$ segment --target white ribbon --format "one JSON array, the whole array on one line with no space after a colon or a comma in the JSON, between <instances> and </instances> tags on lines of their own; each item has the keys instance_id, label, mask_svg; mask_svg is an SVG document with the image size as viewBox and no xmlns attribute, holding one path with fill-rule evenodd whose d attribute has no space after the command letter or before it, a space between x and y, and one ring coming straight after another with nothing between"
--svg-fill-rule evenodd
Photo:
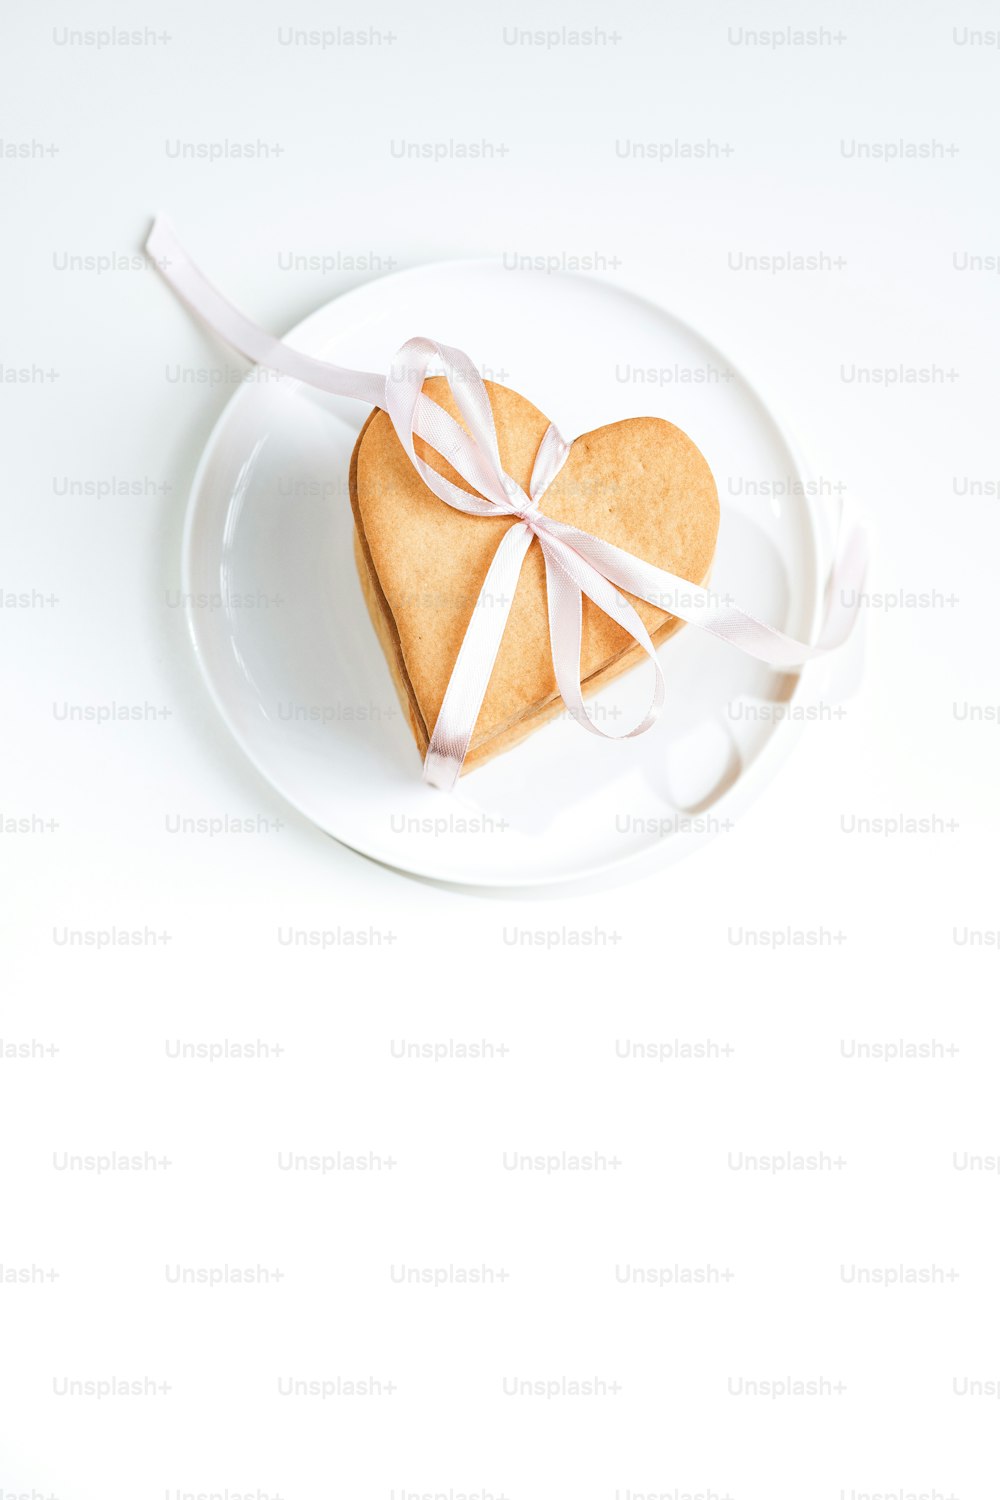
<instances>
[{"instance_id":1,"label":"white ribbon","mask_svg":"<svg viewBox=\"0 0 1000 1500\"><path fill-rule=\"evenodd\" d=\"M719 601L707 589L646 562L601 539L544 515L538 504L571 450L554 425L548 427L535 458L528 494L503 470L491 407L484 381L466 353L425 338L410 339L397 353L387 377L340 367L298 352L259 329L223 298L190 261L166 221L157 217L144 248L175 291L226 343L249 359L326 392L385 409L409 459L430 490L445 503L471 516L509 516L518 522L505 532L491 563L457 657L425 757L424 780L450 791L460 774L500 646L525 555L536 538L544 557L551 651L557 686L571 716L586 729L605 738L631 738L648 730L660 714L666 693L663 673L648 631L621 589L779 669L790 669L837 648L847 639L857 613L866 560L866 543L860 529L839 540L827 592L827 611L819 640L813 646L796 640L734 604ZM582 599L584 594L621 626L646 653L654 668L654 689L647 712L632 728L615 734L598 726L585 708L581 684ZM465 427L423 394L423 383L432 361L441 365ZM424 439L474 489L472 494L437 473L415 451L414 436Z\"/></svg>"}]
</instances>

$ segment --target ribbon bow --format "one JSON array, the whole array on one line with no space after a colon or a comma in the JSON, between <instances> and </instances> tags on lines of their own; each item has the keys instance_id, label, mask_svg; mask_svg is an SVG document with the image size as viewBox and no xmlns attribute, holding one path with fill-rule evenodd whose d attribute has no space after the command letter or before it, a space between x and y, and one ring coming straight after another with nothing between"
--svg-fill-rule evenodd
<instances>
[{"instance_id":1,"label":"ribbon bow","mask_svg":"<svg viewBox=\"0 0 1000 1500\"><path fill-rule=\"evenodd\" d=\"M650 564L595 536L545 515L539 503L566 460L571 447L551 424L536 454L528 493L503 469L490 402L481 376L466 353L426 338L411 338L398 352L387 376L346 369L295 351L251 323L217 292L188 258L165 220L156 218L145 248L175 292L228 344L248 359L332 394L354 398L386 411L409 459L428 488L443 502L472 517L507 515L517 521L505 533L492 560L457 657L429 743L422 775L430 784L451 791L460 773L501 643L523 562L533 541L538 541L544 557L549 631L556 683L570 715L588 731L606 738L631 738L647 731L661 714L666 685L656 651L641 618L620 590L653 604L780 670L797 666L841 646L850 633L858 608L843 605L845 595L858 599L867 554L863 534L856 529L838 549L828 588L827 612L820 638L813 646L796 640L734 604L717 600L707 589ZM647 711L633 727L616 734L599 727L585 708L581 686L582 599L585 595L622 627L645 652L654 668L654 688ZM465 427L422 393L431 362L440 363ZM415 452L415 435L428 444L472 487L472 494L437 472Z\"/></svg>"}]
</instances>

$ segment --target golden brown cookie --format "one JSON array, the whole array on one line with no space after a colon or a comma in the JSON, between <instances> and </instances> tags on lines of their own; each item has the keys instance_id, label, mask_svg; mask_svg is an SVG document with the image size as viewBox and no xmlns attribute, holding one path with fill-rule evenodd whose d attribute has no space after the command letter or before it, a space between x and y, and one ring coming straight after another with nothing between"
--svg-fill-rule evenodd
<instances>
[{"instance_id":1,"label":"golden brown cookie","mask_svg":"<svg viewBox=\"0 0 1000 1500\"><path fill-rule=\"evenodd\" d=\"M514 517L471 517L452 508L429 491L407 457L386 413L376 408L360 431L349 470L357 566L367 604L420 753L425 753L461 642L497 546ZM659 418L637 418L611 424L576 438L565 464L541 500L544 513L600 537L691 582L700 584L709 573L718 531L719 509L715 482L703 455L680 429ZM463 768L469 770L515 744L562 710L549 647L544 566L540 548L533 544L526 557L500 649ZM535 456L549 421L518 392L486 381L504 469L527 490ZM584 597L581 678L587 695L646 657L624 630ZM657 645L684 623L662 610L627 595ZM437 471L467 491L469 487L444 459L417 437L416 452ZM445 378L431 377L423 392L461 422Z\"/></svg>"}]
</instances>

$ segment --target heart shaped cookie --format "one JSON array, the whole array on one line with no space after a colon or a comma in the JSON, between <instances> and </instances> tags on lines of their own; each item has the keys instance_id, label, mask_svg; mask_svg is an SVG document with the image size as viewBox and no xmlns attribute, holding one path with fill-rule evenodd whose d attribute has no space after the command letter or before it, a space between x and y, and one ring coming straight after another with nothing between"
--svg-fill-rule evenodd
<instances>
[{"instance_id":1,"label":"heart shaped cookie","mask_svg":"<svg viewBox=\"0 0 1000 1500\"><path fill-rule=\"evenodd\" d=\"M441 502L424 483L407 456L385 411L374 409L358 436L350 466L350 491L355 523L355 554L363 592L420 753L425 753L461 643L497 546L513 517L470 517ZM589 532L697 585L706 580L715 550L719 517L717 488L705 458L681 429L660 418L636 418L614 423L578 437L541 503L544 514ZM562 710L549 648L544 562L536 543L526 557L499 652L462 771L470 769L520 741ZM504 469L526 489L548 419L518 392L486 381ZM620 626L584 598L581 678L586 695L646 657ZM682 621L648 603L628 597L657 645L681 626ZM445 378L432 376L423 385L424 394L462 422ZM464 489L470 488L447 462L418 437L416 451L430 466Z\"/></svg>"}]
</instances>

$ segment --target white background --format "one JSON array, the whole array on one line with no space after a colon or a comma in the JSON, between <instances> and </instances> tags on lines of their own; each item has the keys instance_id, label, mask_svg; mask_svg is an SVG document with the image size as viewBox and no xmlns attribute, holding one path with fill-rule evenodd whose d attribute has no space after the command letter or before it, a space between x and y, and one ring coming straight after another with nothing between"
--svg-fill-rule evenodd
<instances>
[{"instance_id":1,"label":"white background","mask_svg":"<svg viewBox=\"0 0 1000 1500\"><path fill-rule=\"evenodd\" d=\"M1000 253L996 199L999 49L967 38L1000 25L996 7L930 4L654 7L327 7L211 4L25 7L7 28L0 109L2 182L4 495L3 916L0 1492L107 1500L205 1492L302 1500L399 1500L410 1493L585 1500L692 1494L750 1500L922 1493L983 1500L1000 1492L996 1398L966 1393L1000 1377L997 1306L997 974L996 928L997 712L995 581L1000 525L996 415L997 274L960 267ZM739 826L684 863L641 879L523 897L442 889L364 862L290 813L244 761L209 706L168 591L178 587L179 534L191 474L229 390L170 382L167 367L233 368L150 269L64 270L65 257L136 255L155 210L169 212L199 261L239 305L278 333L367 273L280 270L288 253L377 257L404 267L458 255L595 255L621 264L606 272L688 317L770 392L827 475L866 507L877 540L871 589L933 595L929 603L869 611L865 684L841 718L816 725ZM377 949L291 950L276 940L285 926L392 933ZM507 150L484 161L397 161L400 142L488 141ZM280 829L211 839L167 832L171 816L276 819ZM114 702L165 709L164 717L114 725L64 722L55 706ZM281 1044L281 1054L213 1062L170 1060L168 1042ZM486 1041L506 1054L439 1062L393 1058L392 1044ZM167 1269L262 1267L283 1275L262 1285L174 1285ZM54 935L117 928L169 935L133 949L68 949ZM280 1171L284 1153L392 1157L368 1172ZM489 1285L397 1285L402 1267L503 1269ZM507 1171L504 1154L599 1153L598 1170ZM175 158L176 143L265 142L268 155L216 162ZM278 1382L373 1378L382 1395L284 1396ZM279 27L377 32L368 46L281 45ZM594 949L509 942L514 931L600 929L610 941ZM748 948L738 935L823 929L845 936L826 947ZM824 255L826 269L769 274L732 269L742 255ZM65 1153L170 1160L138 1171L58 1170ZM857 1044L936 1042L938 1056L881 1061L844 1057ZM596 44L511 44L514 29L599 27ZM62 1395L62 1382L118 1380L170 1386L144 1395ZM931 370L929 382L888 388L844 378L853 368ZM505 1395L515 1381L598 1381L597 1395ZM850 834L854 818L935 819L932 833ZM137 46L61 42L60 37L114 25L151 33ZM746 1156L820 1156L819 1169L736 1170ZM855 144L930 143L916 160L861 159ZM826 29L803 45L749 45L746 30ZM748 1395L740 1382L822 1382L819 1395ZM844 1280L858 1267L930 1274L890 1287ZM65 494L67 483L134 482L138 495ZM733 1050L706 1059L670 1057L673 1046L708 1041ZM677 160L676 141L733 147L707 160ZM616 1041L653 1043L663 1061L616 1056ZM621 155L632 141L668 146L663 162ZM674 1267L716 1268L708 1285L671 1281ZM616 1279L638 1265L657 1272L644 1286Z\"/></svg>"}]
</instances>

